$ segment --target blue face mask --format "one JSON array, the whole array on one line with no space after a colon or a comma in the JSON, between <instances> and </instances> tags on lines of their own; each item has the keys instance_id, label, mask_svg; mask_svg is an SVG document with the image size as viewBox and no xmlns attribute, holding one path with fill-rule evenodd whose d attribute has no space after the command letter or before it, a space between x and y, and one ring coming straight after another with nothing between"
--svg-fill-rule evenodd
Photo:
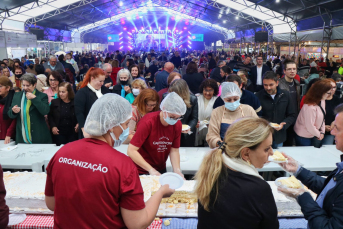
<instances>
[{"instance_id":1,"label":"blue face mask","mask_svg":"<svg viewBox=\"0 0 343 229\"><path fill-rule=\"evenodd\" d=\"M127 128L124 130L121 125L119 125L123 131L121 135L120 134L118 141L116 138L113 132L110 132L110 135L114 141L113 149L114 148L120 146L127 138L129 134L129 128Z\"/></svg>"},{"instance_id":2,"label":"blue face mask","mask_svg":"<svg viewBox=\"0 0 343 229\"><path fill-rule=\"evenodd\" d=\"M176 124L178 120L177 120L170 118L167 114L167 116L165 119L163 116L163 118L168 124L169 125L175 125Z\"/></svg>"},{"instance_id":3,"label":"blue face mask","mask_svg":"<svg viewBox=\"0 0 343 229\"><path fill-rule=\"evenodd\" d=\"M231 103L229 102L225 102L225 108L226 108L231 111L234 111L239 107L240 103L240 99L239 99L236 101Z\"/></svg>"}]
</instances>

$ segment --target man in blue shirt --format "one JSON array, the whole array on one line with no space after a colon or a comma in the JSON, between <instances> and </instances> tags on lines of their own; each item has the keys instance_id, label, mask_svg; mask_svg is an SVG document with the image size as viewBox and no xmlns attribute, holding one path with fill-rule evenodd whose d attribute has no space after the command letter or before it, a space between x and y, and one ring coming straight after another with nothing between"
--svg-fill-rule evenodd
<instances>
[{"instance_id":1,"label":"man in blue shirt","mask_svg":"<svg viewBox=\"0 0 343 229\"><path fill-rule=\"evenodd\" d=\"M284 154L288 158L288 162L280 164L286 171L294 174L294 176L315 193L318 195L316 200L313 200L312 196L304 189L293 190L287 189L278 189L281 191L297 199L306 220L308 220L308 228L313 229L334 229L343 228L343 162L337 163L337 167L326 179L300 166L299 163L292 158ZM334 127L330 133L335 136L336 149L343 152L343 104L339 104L335 109L336 115ZM343 155L341 155L341 161L343 160Z\"/></svg>"}]
</instances>

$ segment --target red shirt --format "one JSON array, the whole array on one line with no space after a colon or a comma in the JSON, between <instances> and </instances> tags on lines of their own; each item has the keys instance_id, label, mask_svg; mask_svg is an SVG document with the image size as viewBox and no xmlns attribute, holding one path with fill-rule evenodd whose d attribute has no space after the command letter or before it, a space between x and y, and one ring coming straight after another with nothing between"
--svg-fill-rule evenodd
<instances>
[{"instance_id":1,"label":"red shirt","mask_svg":"<svg viewBox=\"0 0 343 229\"><path fill-rule=\"evenodd\" d=\"M47 170L47 178L45 190L45 196L55 196L54 228L126 228L121 215L120 207L130 210L142 210L145 206L142 188L136 167L130 158L114 149L105 142L95 139L85 138L65 145L58 151L50 161Z\"/></svg>"},{"instance_id":2,"label":"red shirt","mask_svg":"<svg viewBox=\"0 0 343 229\"><path fill-rule=\"evenodd\" d=\"M180 143L182 127L181 121L179 121L174 125L163 126L160 119L160 110L155 112L149 113L144 116L137 125L137 129L130 143L131 144L139 148L139 152L146 162L150 164L154 168L158 171L164 170L166 167L166 162L168 158L171 148L180 148ZM145 174L148 172L139 166L136 165L140 174Z\"/></svg>"},{"instance_id":3,"label":"red shirt","mask_svg":"<svg viewBox=\"0 0 343 229\"><path fill-rule=\"evenodd\" d=\"M11 119L9 118L6 120L3 119L3 111L5 106L4 104L0 104L0 139L3 140L4 140L6 136L12 137L11 138L12 140L15 136L16 123L16 119Z\"/></svg>"}]
</instances>

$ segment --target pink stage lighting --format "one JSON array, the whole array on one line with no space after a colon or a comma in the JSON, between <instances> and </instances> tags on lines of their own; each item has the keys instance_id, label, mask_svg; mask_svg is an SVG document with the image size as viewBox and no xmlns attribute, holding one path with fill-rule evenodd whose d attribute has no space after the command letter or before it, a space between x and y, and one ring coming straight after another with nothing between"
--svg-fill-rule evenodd
<instances>
[{"instance_id":1,"label":"pink stage lighting","mask_svg":"<svg viewBox=\"0 0 343 229\"><path fill-rule=\"evenodd\" d=\"M124 28L125 32L127 29L125 26Z\"/></svg>"},{"instance_id":2,"label":"pink stage lighting","mask_svg":"<svg viewBox=\"0 0 343 229\"><path fill-rule=\"evenodd\" d=\"M186 28L188 27L184 27L184 30L188 29Z\"/></svg>"}]
</instances>

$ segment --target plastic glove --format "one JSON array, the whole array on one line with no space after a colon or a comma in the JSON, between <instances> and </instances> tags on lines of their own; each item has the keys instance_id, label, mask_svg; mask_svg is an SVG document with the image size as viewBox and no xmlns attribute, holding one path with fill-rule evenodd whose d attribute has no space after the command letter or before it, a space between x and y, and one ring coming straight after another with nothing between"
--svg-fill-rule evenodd
<instances>
[{"instance_id":1,"label":"plastic glove","mask_svg":"<svg viewBox=\"0 0 343 229\"><path fill-rule=\"evenodd\" d=\"M156 169L152 168L148 171L150 175L161 176L161 175Z\"/></svg>"},{"instance_id":2,"label":"plastic glove","mask_svg":"<svg viewBox=\"0 0 343 229\"><path fill-rule=\"evenodd\" d=\"M175 173L179 175L185 180L187 180L183 177L185 176L183 175L181 170L178 168L179 169L175 169L174 172Z\"/></svg>"},{"instance_id":3,"label":"plastic glove","mask_svg":"<svg viewBox=\"0 0 343 229\"><path fill-rule=\"evenodd\" d=\"M303 193L307 191L303 188L298 189L286 188L278 187L278 191L282 192L284 194L289 197L293 198L297 198L298 196L303 194Z\"/></svg>"},{"instance_id":4,"label":"plastic glove","mask_svg":"<svg viewBox=\"0 0 343 229\"><path fill-rule=\"evenodd\" d=\"M286 154L282 152L282 155L288 159L287 162L281 163L278 164L287 172L293 175L302 165L303 164L301 164L297 161L291 157Z\"/></svg>"}]
</instances>

